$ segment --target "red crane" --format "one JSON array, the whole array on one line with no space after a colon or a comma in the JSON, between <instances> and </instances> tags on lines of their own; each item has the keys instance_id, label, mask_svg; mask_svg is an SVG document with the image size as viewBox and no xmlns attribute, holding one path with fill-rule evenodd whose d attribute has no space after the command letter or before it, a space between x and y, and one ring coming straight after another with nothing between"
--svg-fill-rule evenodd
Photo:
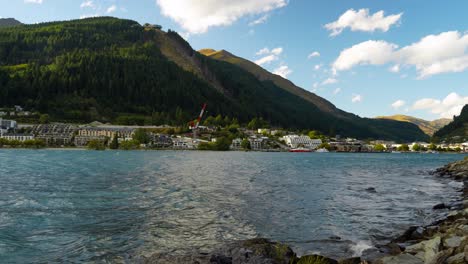
<instances>
[{"instance_id":1,"label":"red crane","mask_svg":"<svg viewBox=\"0 0 468 264\"><path fill-rule=\"evenodd\" d=\"M197 137L197 133L200 122L203 116L206 109L207 105L208 104L204 103L200 113L197 119L190 122L189 123L189 130L190 128L193 132L193 138L196 139Z\"/></svg>"}]
</instances>

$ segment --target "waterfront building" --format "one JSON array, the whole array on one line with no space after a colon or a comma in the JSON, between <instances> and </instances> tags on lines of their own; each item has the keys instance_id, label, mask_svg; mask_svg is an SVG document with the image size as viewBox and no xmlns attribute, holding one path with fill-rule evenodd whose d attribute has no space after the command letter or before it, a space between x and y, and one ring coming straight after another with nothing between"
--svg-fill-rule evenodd
<instances>
[{"instance_id":1,"label":"waterfront building","mask_svg":"<svg viewBox=\"0 0 468 264\"><path fill-rule=\"evenodd\" d=\"M240 138L237 138L233 140L230 147L231 149L236 150L242 149L242 141L244 141Z\"/></svg>"},{"instance_id":2,"label":"waterfront building","mask_svg":"<svg viewBox=\"0 0 468 264\"><path fill-rule=\"evenodd\" d=\"M30 134L2 134L1 136L0 134L0 138L2 138L10 141L14 140L23 142L28 140L32 140L34 139L34 135Z\"/></svg>"},{"instance_id":3,"label":"waterfront building","mask_svg":"<svg viewBox=\"0 0 468 264\"><path fill-rule=\"evenodd\" d=\"M307 136L291 135L287 135L281 138L286 144L287 146L291 148L295 148L302 147L310 149L316 149L322 144L322 140L320 139L311 139L311 138Z\"/></svg>"},{"instance_id":4,"label":"waterfront building","mask_svg":"<svg viewBox=\"0 0 468 264\"><path fill-rule=\"evenodd\" d=\"M73 138L78 127L68 124L56 123L54 124L42 124L36 125L31 129L31 133L35 135L35 138L41 140L48 146L62 146L71 145L73 142Z\"/></svg>"},{"instance_id":5,"label":"waterfront building","mask_svg":"<svg viewBox=\"0 0 468 264\"><path fill-rule=\"evenodd\" d=\"M150 133L149 135L150 137L150 143L151 147L156 148L168 148L172 146L173 146L173 140L167 135Z\"/></svg>"},{"instance_id":6,"label":"waterfront building","mask_svg":"<svg viewBox=\"0 0 468 264\"><path fill-rule=\"evenodd\" d=\"M8 120L0 118L0 129L9 130L15 130L17 127L17 122L14 120Z\"/></svg>"},{"instance_id":7,"label":"waterfront building","mask_svg":"<svg viewBox=\"0 0 468 264\"><path fill-rule=\"evenodd\" d=\"M82 147L87 146L89 142L93 140L97 140L105 143L111 141L114 137L118 136L119 142L131 140L133 136L135 129L126 127L83 127L78 130L77 134L74 139L74 144L78 147Z\"/></svg>"}]
</instances>

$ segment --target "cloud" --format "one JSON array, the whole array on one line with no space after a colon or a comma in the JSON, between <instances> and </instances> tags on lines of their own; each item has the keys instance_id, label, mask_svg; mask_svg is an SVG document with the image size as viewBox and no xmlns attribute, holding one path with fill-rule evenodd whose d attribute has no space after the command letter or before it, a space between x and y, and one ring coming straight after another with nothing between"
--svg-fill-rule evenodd
<instances>
[{"instance_id":1,"label":"cloud","mask_svg":"<svg viewBox=\"0 0 468 264\"><path fill-rule=\"evenodd\" d=\"M369 9L361 9L357 11L350 9L341 15L337 21L324 25L327 30L331 31L330 36L336 36L342 33L343 29L349 28L353 31L358 31L373 32L379 30L383 32L387 32L391 26L398 22L402 18L402 13L393 15L385 16L383 10L377 12L372 15L369 14Z\"/></svg>"},{"instance_id":2,"label":"cloud","mask_svg":"<svg viewBox=\"0 0 468 264\"><path fill-rule=\"evenodd\" d=\"M356 94L354 95L353 95L351 99L352 103L355 103L362 102L363 98L361 95Z\"/></svg>"},{"instance_id":3,"label":"cloud","mask_svg":"<svg viewBox=\"0 0 468 264\"><path fill-rule=\"evenodd\" d=\"M85 1L81 3L80 8L90 8L95 9L95 5L93 1L91 0L87 0L89 1Z\"/></svg>"},{"instance_id":4,"label":"cloud","mask_svg":"<svg viewBox=\"0 0 468 264\"><path fill-rule=\"evenodd\" d=\"M406 102L402 100L399 100L395 101L395 102L391 104L392 108L395 108L393 109L397 110L402 107L406 104Z\"/></svg>"},{"instance_id":5,"label":"cloud","mask_svg":"<svg viewBox=\"0 0 468 264\"><path fill-rule=\"evenodd\" d=\"M395 65L389 68L389 71L394 73L398 73L400 70L400 65L398 64Z\"/></svg>"},{"instance_id":6,"label":"cloud","mask_svg":"<svg viewBox=\"0 0 468 264\"><path fill-rule=\"evenodd\" d=\"M282 47L278 47L271 50L265 47L266 48L263 48L257 52L256 53L257 56L264 56L254 61L256 64L261 66L265 64L267 64L273 61L275 61L279 59L279 55L281 55L283 51L283 49Z\"/></svg>"},{"instance_id":7,"label":"cloud","mask_svg":"<svg viewBox=\"0 0 468 264\"><path fill-rule=\"evenodd\" d=\"M329 78L325 80L322 82L322 85L328 85L338 83L338 80L334 78Z\"/></svg>"},{"instance_id":8,"label":"cloud","mask_svg":"<svg viewBox=\"0 0 468 264\"><path fill-rule=\"evenodd\" d=\"M269 14L266 14L257 19L249 23L249 26L254 26L256 25L265 23L268 19L269 18Z\"/></svg>"},{"instance_id":9,"label":"cloud","mask_svg":"<svg viewBox=\"0 0 468 264\"><path fill-rule=\"evenodd\" d=\"M310 59L314 58L315 57L320 57L320 53L316 51L312 52L311 54L309 54L307 58Z\"/></svg>"},{"instance_id":10,"label":"cloud","mask_svg":"<svg viewBox=\"0 0 468 264\"><path fill-rule=\"evenodd\" d=\"M383 41L377 41L371 40L360 43L342 51L333 64L333 68L337 71L348 70L357 65L380 65L389 63L393 63L412 66L417 70L419 80L433 75L451 72L462 72L468 68L468 33L461 34L459 31L449 31L434 35L428 35L417 42L399 49L397 45Z\"/></svg>"},{"instance_id":11,"label":"cloud","mask_svg":"<svg viewBox=\"0 0 468 264\"><path fill-rule=\"evenodd\" d=\"M283 65L279 67L274 70L273 73L279 75L284 78L288 78L286 77L293 72L287 65Z\"/></svg>"},{"instance_id":12,"label":"cloud","mask_svg":"<svg viewBox=\"0 0 468 264\"><path fill-rule=\"evenodd\" d=\"M42 4L43 2L43 0L24 0L25 3L38 4Z\"/></svg>"},{"instance_id":13,"label":"cloud","mask_svg":"<svg viewBox=\"0 0 468 264\"><path fill-rule=\"evenodd\" d=\"M288 0L259 0L255 1L247 0L206 0L202 1L196 0L181 0L177 1L171 0L156 0L157 5L159 6L163 15L169 17L181 26L185 30L192 34L199 34L207 32L209 28L214 27L231 25L242 17L249 15L261 15L267 14L273 10L284 7L288 4Z\"/></svg>"},{"instance_id":14,"label":"cloud","mask_svg":"<svg viewBox=\"0 0 468 264\"><path fill-rule=\"evenodd\" d=\"M334 95L336 95L341 92L341 88L336 88L333 92Z\"/></svg>"},{"instance_id":15,"label":"cloud","mask_svg":"<svg viewBox=\"0 0 468 264\"><path fill-rule=\"evenodd\" d=\"M319 69L323 66L321 64L318 64L314 65L314 70L316 71L321 70Z\"/></svg>"},{"instance_id":16,"label":"cloud","mask_svg":"<svg viewBox=\"0 0 468 264\"><path fill-rule=\"evenodd\" d=\"M106 13L110 14L111 13L115 12L117 10L117 6L115 5L111 5L108 9L107 7Z\"/></svg>"},{"instance_id":17,"label":"cloud","mask_svg":"<svg viewBox=\"0 0 468 264\"><path fill-rule=\"evenodd\" d=\"M425 98L418 100L413 104L412 109L417 110L426 110L433 114L437 114L442 118L451 118L455 115L459 115L464 105L468 104L468 96L463 97L456 93L454 92L449 94L443 99Z\"/></svg>"}]
</instances>

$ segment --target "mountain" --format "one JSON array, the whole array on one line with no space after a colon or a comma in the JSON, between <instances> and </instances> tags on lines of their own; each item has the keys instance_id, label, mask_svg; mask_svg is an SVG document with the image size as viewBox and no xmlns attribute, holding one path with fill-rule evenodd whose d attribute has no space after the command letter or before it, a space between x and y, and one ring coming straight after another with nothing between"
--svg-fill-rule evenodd
<instances>
[{"instance_id":1,"label":"mountain","mask_svg":"<svg viewBox=\"0 0 468 264\"><path fill-rule=\"evenodd\" d=\"M404 115L395 115L391 116L380 116L375 118L382 119L386 119L407 122L412 123L416 125L424 132L428 135L432 136L435 132L452 121L451 119L444 118L435 120L433 121L429 121L410 116Z\"/></svg>"},{"instance_id":2,"label":"mountain","mask_svg":"<svg viewBox=\"0 0 468 264\"><path fill-rule=\"evenodd\" d=\"M292 82L272 74L245 60L245 66L198 53L191 48L190 44L173 31L162 31L160 26L148 25L143 26L134 21L106 17L0 28L0 106L21 105L28 109L48 113L54 121L82 122L97 121L124 124L185 124L197 115L203 102L208 104L208 115L235 118L244 124L257 117L267 120L272 126L304 130L315 129L327 134L339 134L343 136L362 138L391 139L402 141L424 140L428 137L414 124L390 120L379 120L364 118L340 110L326 100L295 86Z\"/></svg>"},{"instance_id":3,"label":"mountain","mask_svg":"<svg viewBox=\"0 0 468 264\"><path fill-rule=\"evenodd\" d=\"M4 27L13 26L22 25L22 23L13 18L0 18L0 27Z\"/></svg>"},{"instance_id":4,"label":"mountain","mask_svg":"<svg viewBox=\"0 0 468 264\"><path fill-rule=\"evenodd\" d=\"M450 123L443 127L435 133L434 132L434 137L440 140L451 142L464 142L468 141L468 104L463 107L463 108L459 116L454 117L454 120Z\"/></svg>"}]
</instances>

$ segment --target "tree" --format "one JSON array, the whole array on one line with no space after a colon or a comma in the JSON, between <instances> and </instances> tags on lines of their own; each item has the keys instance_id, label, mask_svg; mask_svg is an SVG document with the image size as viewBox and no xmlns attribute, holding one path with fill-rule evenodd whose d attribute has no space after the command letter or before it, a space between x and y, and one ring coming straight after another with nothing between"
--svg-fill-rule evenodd
<instances>
[{"instance_id":1,"label":"tree","mask_svg":"<svg viewBox=\"0 0 468 264\"><path fill-rule=\"evenodd\" d=\"M385 146L382 144L377 144L374 146L374 150L378 152L382 152L386 150Z\"/></svg>"},{"instance_id":2,"label":"tree","mask_svg":"<svg viewBox=\"0 0 468 264\"><path fill-rule=\"evenodd\" d=\"M245 150L251 150L251 145L249 140L247 139L243 139L241 143L241 147Z\"/></svg>"},{"instance_id":3,"label":"tree","mask_svg":"<svg viewBox=\"0 0 468 264\"><path fill-rule=\"evenodd\" d=\"M119 144L118 139L119 137L117 133L116 133L113 138L109 146L110 149L117 149L119 148Z\"/></svg>"},{"instance_id":4,"label":"tree","mask_svg":"<svg viewBox=\"0 0 468 264\"><path fill-rule=\"evenodd\" d=\"M331 150L331 147L329 143L323 142L324 143L320 144L318 148L320 149L325 148L323 149Z\"/></svg>"},{"instance_id":5,"label":"tree","mask_svg":"<svg viewBox=\"0 0 468 264\"><path fill-rule=\"evenodd\" d=\"M50 121L49 115L47 114L42 114L41 116L40 114L39 123L42 124L48 124Z\"/></svg>"},{"instance_id":6,"label":"tree","mask_svg":"<svg viewBox=\"0 0 468 264\"><path fill-rule=\"evenodd\" d=\"M88 149L93 150L105 150L105 146L104 142L103 142L99 140L92 140L88 142L87 147Z\"/></svg>"},{"instance_id":7,"label":"tree","mask_svg":"<svg viewBox=\"0 0 468 264\"><path fill-rule=\"evenodd\" d=\"M139 128L137 129L136 129L134 133L132 138L137 141L141 144L148 144L150 140L149 136L145 129Z\"/></svg>"},{"instance_id":8,"label":"tree","mask_svg":"<svg viewBox=\"0 0 468 264\"><path fill-rule=\"evenodd\" d=\"M134 150L139 148L140 142L137 140L125 140L120 143L119 149L126 150Z\"/></svg>"},{"instance_id":9,"label":"tree","mask_svg":"<svg viewBox=\"0 0 468 264\"><path fill-rule=\"evenodd\" d=\"M311 139L316 139L320 138L320 133L317 131L313 130L309 132L308 135Z\"/></svg>"},{"instance_id":10,"label":"tree","mask_svg":"<svg viewBox=\"0 0 468 264\"><path fill-rule=\"evenodd\" d=\"M407 144L403 144L401 145L396 149L399 151L409 151L409 146Z\"/></svg>"},{"instance_id":11,"label":"tree","mask_svg":"<svg viewBox=\"0 0 468 264\"><path fill-rule=\"evenodd\" d=\"M431 143L428 147L428 149L433 151L437 149L437 146L433 143Z\"/></svg>"},{"instance_id":12,"label":"tree","mask_svg":"<svg viewBox=\"0 0 468 264\"><path fill-rule=\"evenodd\" d=\"M420 144L414 144L412 148L412 150L418 152L419 150L420 152L422 148Z\"/></svg>"}]
</instances>

